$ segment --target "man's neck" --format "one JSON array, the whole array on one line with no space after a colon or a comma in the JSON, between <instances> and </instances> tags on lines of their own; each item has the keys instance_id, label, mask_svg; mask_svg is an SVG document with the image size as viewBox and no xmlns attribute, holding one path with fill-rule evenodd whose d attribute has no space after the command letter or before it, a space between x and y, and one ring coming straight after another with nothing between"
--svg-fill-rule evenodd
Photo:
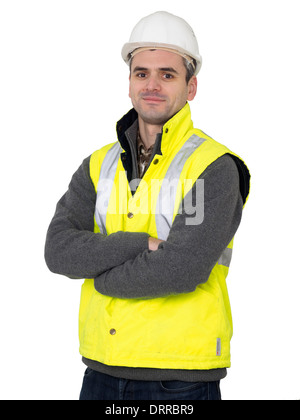
<instances>
[{"instance_id":1,"label":"man's neck","mask_svg":"<svg viewBox=\"0 0 300 420\"><path fill-rule=\"evenodd\" d=\"M139 128L140 136L146 148L149 149L151 146L155 144L157 138L157 134L161 133L162 129L162 125L153 125L146 123L139 117Z\"/></svg>"}]
</instances>

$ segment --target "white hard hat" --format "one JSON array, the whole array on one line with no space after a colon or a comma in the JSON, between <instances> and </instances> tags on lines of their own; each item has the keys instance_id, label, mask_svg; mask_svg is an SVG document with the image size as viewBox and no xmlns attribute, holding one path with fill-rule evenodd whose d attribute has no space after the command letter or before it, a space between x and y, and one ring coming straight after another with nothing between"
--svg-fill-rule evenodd
<instances>
[{"instance_id":1,"label":"white hard hat","mask_svg":"<svg viewBox=\"0 0 300 420\"><path fill-rule=\"evenodd\" d=\"M139 21L132 31L129 42L124 45L122 49L122 56L125 62L129 64L132 57L132 53L139 48L164 49L173 51L188 59L188 57L195 59L197 63L195 73L197 75L201 69L202 63L202 58L200 54L196 37L190 25L183 19L167 12L160 11L148 16Z\"/></svg>"}]
</instances>

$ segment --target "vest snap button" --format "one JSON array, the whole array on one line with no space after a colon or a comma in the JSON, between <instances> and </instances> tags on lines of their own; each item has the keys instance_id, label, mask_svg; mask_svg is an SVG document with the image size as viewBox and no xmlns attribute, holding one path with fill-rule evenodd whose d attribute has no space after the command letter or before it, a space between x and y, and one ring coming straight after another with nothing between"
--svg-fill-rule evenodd
<instances>
[{"instance_id":1,"label":"vest snap button","mask_svg":"<svg viewBox=\"0 0 300 420\"><path fill-rule=\"evenodd\" d=\"M127 216L130 220L131 219L134 217L133 213L129 212Z\"/></svg>"},{"instance_id":2,"label":"vest snap button","mask_svg":"<svg viewBox=\"0 0 300 420\"><path fill-rule=\"evenodd\" d=\"M116 330L115 329L111 329L110 332L111 335L116 335Z\"/></svg>"},{"instance_id":3,"label":"vest snap button","mask_svg":"<svg viewBox=\"0 0 300 420\"><path fill-rule=\"evenodd\" d=\"M159 159L155 159L153 162L154 165L157 165L159 163Z\"/></svg>"}]
</instances>

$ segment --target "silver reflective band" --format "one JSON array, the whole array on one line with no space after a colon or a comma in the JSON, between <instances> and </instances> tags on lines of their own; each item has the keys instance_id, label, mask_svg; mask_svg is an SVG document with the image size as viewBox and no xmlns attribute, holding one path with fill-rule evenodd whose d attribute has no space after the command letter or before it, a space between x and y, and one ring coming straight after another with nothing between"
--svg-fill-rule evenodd
<instances>
[{"instance_id":1,"label":"silver reflective band","mask_svg":"<svg viewBox=\"0 0 300 420\"><path fill-rule=\"evenodd\" d=\"M171 163L163 180L156 203L155 216L158 238L163 240L167 239L172 224L175 206L177 190L180 182L180 175L186 162L199 146L200 146L207 140L196 135L192 135L185 143L176 155ZM99 227L101 233L107 235L106 226L106 216L110 198L114 188L114 182L121 151L123 151L119 143L115 143L107 153L101 166L100 174L97 189L97 199L95 209L95 216L96 222Z\"/></svg>"},{"instance_id":2,"label":"silver reflective band","mask_svg":"<svg viewBox=\"0 0 300 420\"><path fill-rule=\"evenodd\" d=\"M98 225L101 233L107 235L106 226L106 218L107 210L109 202L114 185L114 181L120 155L122 149L119 143L115 143L112 147L107 153L103 161L101 168L97 190L97 197L95 211L95 218Z\"/></svg>"},{"instance_id":3,"label":"silver reflective band","mask_svg":"<svg viewBox=\"0 0 300 420\"><path fill-rule=\"evenodd\" d=\"M196 135L192 135L185 143L179 151L171 163L168 169L162 184L157 201L155 215L158 238L162 240L166 240L169 234L172 224L175 207L176 194L179 182L179 177L187 160L194 152L197 148L203 144L206 140L205 138L201 138ZM171 184L172 188L169 188Z\"/></svg>"},{"instance_id":4,"label":"silver reflective band","mask_svg":"<svg viewBox=\"0 0 300 420\"><path fill-rule=\"evenodd\" d=\"M231 262L232 256L232 249L230 248L226 248L222 254L218 262L219 265L223 265L224 266L229 267Z\"/></svg>"}]
</instances>

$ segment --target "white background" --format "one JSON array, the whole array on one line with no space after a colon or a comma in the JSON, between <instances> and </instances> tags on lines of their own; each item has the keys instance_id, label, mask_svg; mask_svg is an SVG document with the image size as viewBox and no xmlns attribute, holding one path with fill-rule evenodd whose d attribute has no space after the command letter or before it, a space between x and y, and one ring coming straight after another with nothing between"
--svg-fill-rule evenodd
<instances>
[{"instance_id":1,"label":"white background","mask_svg":"<svg viewBox=\"0 0 300 420\"><path fill-rule=\"evenodd\" d=\"M103 145L115 140L115 122L132 107L128 95L128 69L121 59L120 50L129 37L131 30L140 18L158 10L166 10L185 18L195 30L203 60L203 67L199 75L199 92L191 107L195 125L242 156L250 168L252 175L252 190L236 240L232 267L228 280L235 326L232 348L232 367L222 385L223 399L300 399L299 324L300 319L299 232L299 81L300 69L299 38L299 2L295 0L218 0L160 1L46 0L0 0L0 90L1 204L0 385L0 399L78 399L84 368L78 352L77 321L81 281L73 281L49 272L44 262L43 251L46 232L58 200L66 190L71 177L84 158Z\"/></svg>"}]
</instances>

